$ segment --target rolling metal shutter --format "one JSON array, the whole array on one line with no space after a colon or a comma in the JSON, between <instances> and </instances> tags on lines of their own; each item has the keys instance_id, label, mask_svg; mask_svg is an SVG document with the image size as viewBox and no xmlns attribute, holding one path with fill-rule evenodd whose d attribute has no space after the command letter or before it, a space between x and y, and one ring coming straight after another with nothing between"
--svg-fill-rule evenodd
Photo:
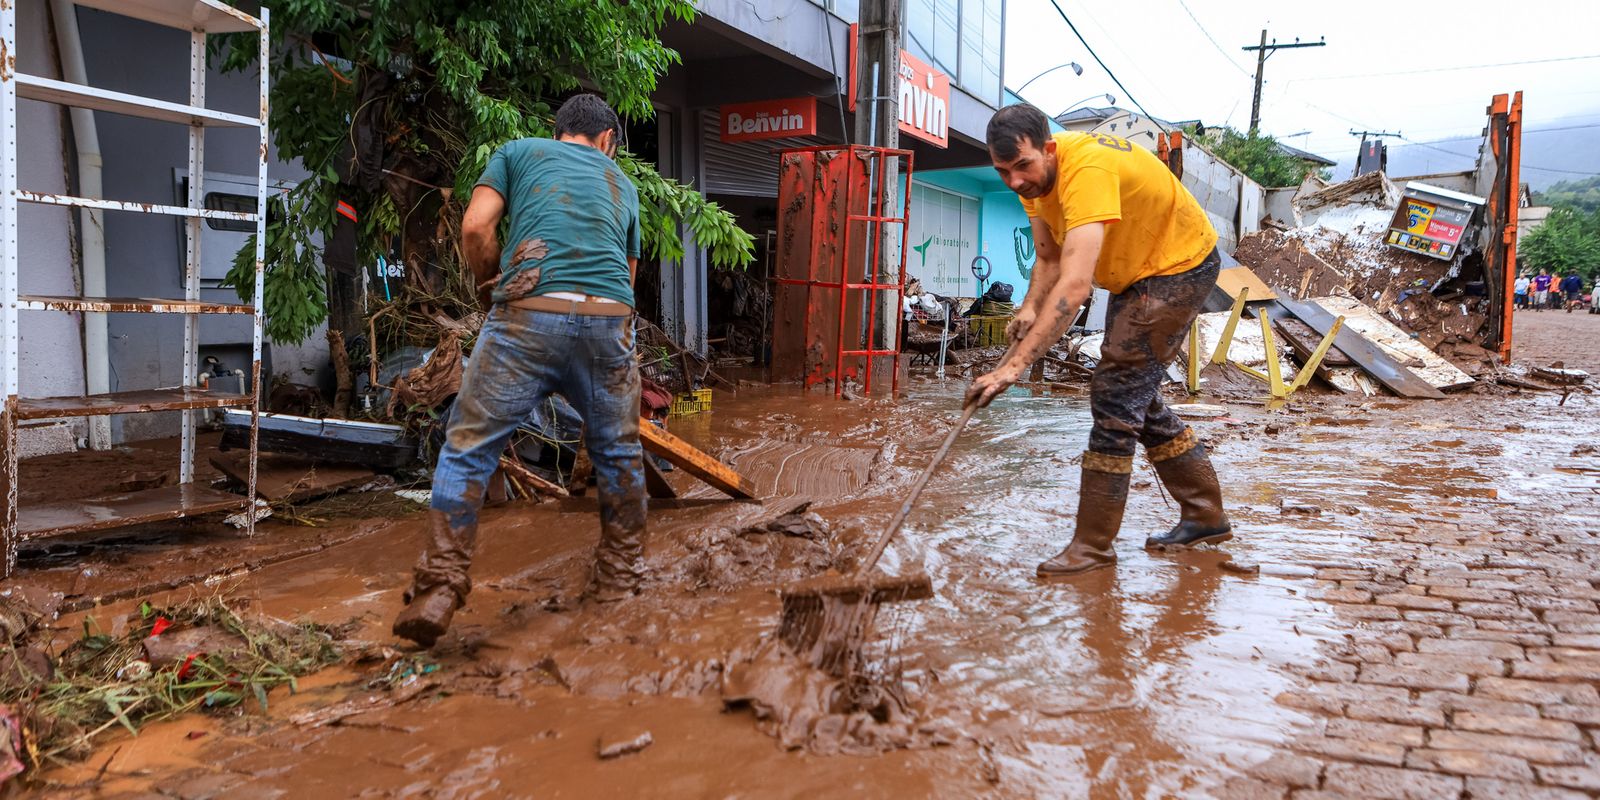
<instances>
[{"instance_id":1,"label":"rolling metal shutter","mask_svg":"<svg viewBox=\"0 0 1600 800\"><path fill-rule=\"evenodd\" d=\"M776 151L786 148L810 146L827 143L816 137L791 137L748 142L724 143L720 135L720 115L715 109L702 113L703 171L704 177L702 191L712 193L776 198L778 194L778 179L779 163Z\"/></svg>"}]
</instances>

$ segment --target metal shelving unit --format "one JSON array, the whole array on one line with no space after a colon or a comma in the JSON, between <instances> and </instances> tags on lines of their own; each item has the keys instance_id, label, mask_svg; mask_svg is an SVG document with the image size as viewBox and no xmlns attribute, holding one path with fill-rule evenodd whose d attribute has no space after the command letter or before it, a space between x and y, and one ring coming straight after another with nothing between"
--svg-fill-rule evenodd
<instances>
[{"instance_id":1,"label":"metal shelving unit","mask_svg":"<svg viewBox=\"0 0 1600 800\"><path fill-rule=\"evenodd\" d=\"M269 11L262 8L259 19L216 0L74 0L75 4L190 32L188 104L181 104L16 72L17 37L15 4L1 1L0 5L0 79L0 232L5 248L0 257L0 381L5 403L0 409L0 482L0 535L5 549L0 578L12 575L19 541L250 507L255 494L263 314L262 305L267 190ZM185 207L39 193L18 186L16 109L18 97L188 126L188 194ZM169 215L185 218L186 238L183 298L19 296L19 237L17 211L20 202L118 212ZM119 495L18 508L17 425L29 419L182 411L180 476L179 485ZM175 387L84 396L19 398L19 318L22 311L94 313L160 313L184 315L183 385ZM248 221L257 225L254 304L211 303L200 299L200 224L209 219ZM252 214L203 208L204 129L208 127L255 127L260 133L256 210ZM194 484L195 410L248 407L252 416L247 493L241 497ZM259 31L259 117L208 110L205 98L207 35ZM250 314L253 318L253 359L249 394L213 392L198 387L198 317L202 314ZM252 535L255 515L246 514Z\"/></svg>"}]
</instances>

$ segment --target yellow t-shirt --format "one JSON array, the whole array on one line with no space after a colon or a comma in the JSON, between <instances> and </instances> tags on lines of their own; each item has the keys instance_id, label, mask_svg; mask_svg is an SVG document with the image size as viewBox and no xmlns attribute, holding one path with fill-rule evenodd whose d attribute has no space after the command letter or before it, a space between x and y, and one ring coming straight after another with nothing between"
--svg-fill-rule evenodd
<instances>
[{"instance_id":1,"label":"yellow t-shirt","mask_svg":"<svg viewBox=\"0 0 1600 800\"><path fill-rule=\"evenodd\" d=\"M1035 200L1021 199L1028 216L1042 219L1059 244L1069 229L1093 222L1108 222L1104 244L1095 269L1095 284L1117 294L1141 279L1182 273L1198 265L1215 247L1218 236L1201 206L1161 161L1148 151L1116 136L1065 131L1054 135L1057 148L1058 174L1053 191Z\"/></svg>"}]
</instances>

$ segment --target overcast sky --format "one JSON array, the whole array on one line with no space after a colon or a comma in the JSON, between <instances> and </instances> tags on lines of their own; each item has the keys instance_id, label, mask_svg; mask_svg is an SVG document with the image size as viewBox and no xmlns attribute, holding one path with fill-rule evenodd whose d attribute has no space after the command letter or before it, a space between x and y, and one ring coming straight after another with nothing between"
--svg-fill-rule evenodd
<instances>
[{"instance_id":1,"label":"overcast sky","mask_svg":"<svg viewBox=\"0 0 1600 800\"><path fill-rule=\"evenodd\" d=\"M1280 42L1327 40L1326 47L1278 51L1266 61L1261 130L1292 145L1336 159L1357 148L1351 129L1401 131L1407 139L1424 142L1481 132L1485 108L1494 93L1524 91L1525 128L1600 124L1600 0L1461 0L1416 4L1318 0L1055 0L1114 74L1150 114L1168 120L1198 119L1248 128L1255 57L1239 48L1258 42L1262 28ZM1136 108L1080 43L1048 0L1008 0L1006 84L1014 89L1050 67L1073 60L1085 68L1082 77L1065 68L1037 80L1022 95L1051 116L1095 93L1112 93L1122 108ZM1101 97L1082 106L1104 104Z\"/></svg>"}]
</instances>

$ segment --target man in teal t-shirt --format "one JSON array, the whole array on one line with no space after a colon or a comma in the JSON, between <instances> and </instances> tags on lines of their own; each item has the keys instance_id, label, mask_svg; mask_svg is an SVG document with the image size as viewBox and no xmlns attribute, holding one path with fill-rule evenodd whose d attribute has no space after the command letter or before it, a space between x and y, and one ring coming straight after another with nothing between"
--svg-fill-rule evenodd
<instances>
[{"instance_id":1,"label":"man in teal t-shirt","mask_svg":"<svg viewBox=\"0 0 1600 800\"><path fill-rule=\"evenodd\" d=\"M493 282L492 303L503 303L553 292L572 292L634 305L631 262L640 255L638 192L613 159L594 147L558 140L529 138L509 142L494 153L476 186L490 188L504 200L510 214L510 232L495 274L476 276Z\"/></svg>"},{"instance_id":2,"label":"man in teal t-shirt","mask_svg":"<svg viewBox=\"0 0 1600 800\"><path fill-rule=\"evenodd\" d=\"M599 489L601 537L586 598L602 602L624 599L636 591L642 575L642 540L645 530L645 489L639 430L640 381L634 345L632 284L641 247L637 190L613 161L621 128L617 114L597 95L578 95L562 105L555 117L556 139L516 139L496 150L475 189L462 223L463 249L488 317L475 346L451 415L433 478L431 505L431 540L414 570L414 580L393 630L396 634L428 647L443 633L470 590L469 568L476 540L477 518L489 481L515 429L552 393L561 393L584 419L584 439ZM499 223L508 215L509 236L503 248L498 238Z\"/></svg>"}]
</instances>

